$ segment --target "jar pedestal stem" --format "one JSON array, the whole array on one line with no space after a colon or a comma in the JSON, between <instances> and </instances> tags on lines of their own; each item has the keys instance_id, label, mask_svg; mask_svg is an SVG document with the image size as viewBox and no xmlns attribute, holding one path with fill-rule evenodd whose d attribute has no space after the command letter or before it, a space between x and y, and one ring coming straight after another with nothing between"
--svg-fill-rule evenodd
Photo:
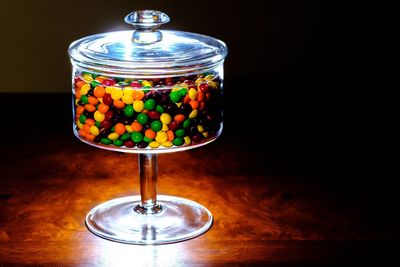
<instances>
[{"instance_id":1,"label":"jar pedestal stem","mask_svg":"<svg viewBox=\"0 0 400 267\"><path fill-rule=\"evenodd\" d=\"M139 169L140 185L141 203L136 205L134 209L137 212L144 214L154 214L159 212L162 210L162 206L157 203L157 185L158 163L158 154L142 153L138 155L138 163Z\"/></svg>"}]
</instances>

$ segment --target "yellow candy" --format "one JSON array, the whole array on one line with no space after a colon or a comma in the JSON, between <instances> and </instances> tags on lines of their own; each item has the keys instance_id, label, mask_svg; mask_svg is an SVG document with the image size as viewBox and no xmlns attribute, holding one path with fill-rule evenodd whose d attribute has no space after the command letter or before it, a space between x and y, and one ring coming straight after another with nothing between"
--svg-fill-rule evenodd
<instances>
[{"instance_id":1,"label":"yellow candy","mask_svg":"<svg viewBox=\"0 0 400 267\"><path fill-rule=\"evenodd\" d=\"M133 131L131 125L125 125L126 130L128 133L132 133Z\"/></svg>"},{"instance_id":2,"label":"yellow candy","mask_svg":"<svg viewBox=\"0 0 400 267\"><path fill-rule=\"evenodd\" d=\"M126 104L132 104L134 100L132 95L128 95L124 94L122 97L122 101Z\"/></svg>"},{"instance_id":3,"label":"yellow candy","mask_svg":"<svg viewBox=\"0 0 400 267\"><path fill-rule=\"evenodd\" d=\"M123 95L123 91L119 89L117 89L111 92L111 96L113 100L117 100L121 99L121 98Z\"/></svg>"},{"instance_id":4,"label":"yellow candy","mask_svg":"<svg viewBox=\"0 0 400 267\"><path fill-rule=\"evenodd\" d=\"M94 114L94 119L97 121L102 122L105 118L105 114L102 113L98 111L97 110Z\"/></svg>"},{"instance_id":5,"label":"yellow candy","mask_svg":"<svg viewBox=\"0 0 400 267\"><path fill-rule=\"evenodd\" d=\"M82 76L85 81L89 82L93 81L93 79L91 75L92 74L85 74Z\"/></svg>"},{"instance_id":6,"label":"yellow candy","mask_svg":"<svg viewBox=\"0 0 400 267\"><path fill-rule=\"evenodd\" d=\"M149 143L149 146L152 148L158 148L160 145L161 144L156 141L153 141Z\"/></svg>"},{"instance_id":7,"label":"yellow candy","mask_svg":"<svg viewBox=\"0 0 400 267\"><path fill-rule=\"evenodd\" d=\"M204 132L202 133L205 138L207 138L209 134L208 132Z\"/></svg>"},{"instance_id":8,"label":"yellow candy","mask_svg":"<svg viewBox=\"0 0 400 267\"><path fill-rule=\"evenodd\" d=\"M173 145L174 144L170 141L168 141L161 144L161 145L165 147L172 147Z\"/></svg>"},{"instance_id":9,"label":"yellow candy","mask_svg":"<svg viewBox=\"0 0 400 267\"><path fill-rule=\"evenodd\" d=\"M179 109L182 105L182 102L178 102L180 103L176 103L176 104Z\"/></svg>"},{"instance_id":10,"label":"yellow candy","mask_svg":"<svg viewBox=\"0 0 400 267\"><path fill-rule=\"evenodd\" d=\"M197 97L197 93L196 89L192 88L190 90L189 88L188 94L190 98L190 99L195 100Z\"/></svg>"},{"instance_id":11,"label":"yellow candy","mask_svg":"<svg viewBox=\"0 0 400 267\"><path fill-rule=\"evenodd\" d=\"M75 99L75 105L79 105L78 104L80 100L79 99Z\"/></svg>"},{"instance_id":12,"label":"yellow candy","mask_svg":"<svg viewBox=\"0 0 400 267\"><path fill-rule=\"evenodd\" d=\"M99 135L100 132L97 126L94 125L90 127L90 133L95 136Z\"/></svg>"},{"instance_id":13,"label":"yellow candy","mask_svg":"<svg viewBox=\"0 0 400 267\"><path fill-rule=\"evenodd\" d=\"M167 113L162 113L160 117L160 121L164 124L168 124L171 123L172 119L172 117Z\"/></svg>"},{"instance_id":14,"label":"yellow candy","mask_svg":"<svg viewBox=\"0 0 400 267\"><path fill-rule=\"evenodd\" d=\"M148 86L152 87L153 86L152 83L146 80L143 80L141 84L143 86Z\"/></svg>"},{"instance_id":15,"label":"yellow candy","mask_svg":"<svg viewBox=\"0 0 400 267\"><path fill-rule=\"evenodd\" d=\"M169 128L167 124L163 124L162 129L162 131L166 132L167 130L168 132Z\"/></svg>"},{"instance_id":16,"label":"yellow candy","mask_svg":"<svg viewBox=\"0 0 400 267\"><path fill-rule=\"evenodd\" d=\"M179 85L183 88L184 88L188 89L189 87L187 83L182 83Z\"/></svg>"},{"instance_id":17,"label":"yellow candy","mask_svg":"<svg viewBox=\"0 0 400 267\"><path fill-rule=\"evenodd\" d=\"M213 81L207 81L207 84L214 89L218 88L217 87L217 83Z\"/></svg>"},{"instance_id":18,"label":"yellow candy","mask_svg":"<svg viewBox=\"0 0 400 267\"><path fill-rule=\"evenodd\" d=\"M134 89L131 87L125 87L123 91L124 96L125 95L128 95L133 96Z\"/></svg>"},{"instance_id":19,"label":"yellow candy","mask_svg":"<svg viewBox=\"0 0 400 267\"><path fill-rule=\"evenodd\" d=\"M106 87L105 90L106 93L111 94L115 91L119 90L121 90L115 87Z\"/></svg>"},{"instance_id":20,"label":"yellow candy","mask_svg":"<svg viewBox=\"0 0 400 267\"><path fill-rule=\"evenodd\" d=\"M115 140L119 138L119 134L118 134L114 132L112 134L111 132L108 136L108 139L113 140Z\"/></svg>"},{"instance_id":21,"label":"yellow candy","mask_svg":"<svg viewBox=\"0 0 400 267\"><path fill-rule=\"evenodd\" d=\"M197 128L200 133L203 133L204 131L204 127L202 125L198 125Z\"/></svg>"},{"instance_id":22,"label":"yellow candy","mask_svg":"<svg viewBox=\"0 0 400 267\"><path fill-rule=\"evenodd\" d=\"M204 77L204 80L208 81L214 79L214 75L206 75L208 76Z\"/></svg>"},{"instance_id":23,"label":"yellow candy","mask_svg":"<svg viewBox=\"0 0 400 267\"><path fill-rule=\"evenodd\" d=\"M163 143L167 141L168 139L167 133L162 131L161 131L157 132L157 134L155 140L158 142L162 144Z\"/></svg>"},{"instance_id":24,"label":"yellow candy","mask_svg":"<svg viewBox=\"0 0 400 267\"><path fill-rule=\"evenodd\" d=\"M200 84L204 82L203 78L198 78L195 82L195 84Z\"/></svg>"},{"instance_id":25,"label":"yellow candy","mask_svg":"<svg viewBox=\"0 0 400 267\"><path fill-rule=\"evenodd\" d=\"M199 110L196 109L192 110L192 111L189 115L188 117L191 119L196 118L198 114L198 111Z\"/></svg>"},{"instance_id":26,"label":"yellow candy","mask_svg":"<svg viewBox=\"0 0 400 267\"><path fill-rule=\"evenodd\" d=\"M88 92L90 88L90 84L86 84L82 86L80 90L81 95L87 95Z\"/></svg>"},{"instance_id":27,"label":"yellow candy","mask_svg":"<svg viewBox=\"0 0 400 267\"><path fill-rule=\"evenodd\" d=\"M140 112L143 111L144 107L144 102L141 100L135 100L133 103L133 107L136 112Z\"/></svg>"},{"instance_id":28,"label":"yellow candy","mask_svg":"<svg viewBox=\"0 0 400 267\"><path fill-rule=\"evenodd\" d=\"M190 145L191 143L191 138L189 136L185 136L184 139L186 145Z\"/></svg>"},{"instance_id":29,"label":"yellow candy","mask_svg":"<svg viewBox=\"0 0 400 267\"><path fill-rule=\"evenodd\" d=\"M81 128L82 130L83 126L82 124L79 120L79 118L76 122L76 124L80 130Z\"/></svg>"}]
</instances>

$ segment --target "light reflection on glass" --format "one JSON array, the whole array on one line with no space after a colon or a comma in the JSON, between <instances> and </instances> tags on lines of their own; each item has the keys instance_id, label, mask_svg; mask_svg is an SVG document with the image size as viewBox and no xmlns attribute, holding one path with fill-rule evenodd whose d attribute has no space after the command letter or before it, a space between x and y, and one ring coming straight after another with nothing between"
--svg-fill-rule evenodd
<instances>
[{"instance_id":1,"label":"light reflection on glass","mask_svg":"<svg viewBox=\"0 0 400 267\"><path fill-rule=\"evenodd\" d=\"M96 260L96 265L117 267L132 266L185 266L184 261L184 256L187 254L183 243L155 246L134 246L126 244L123 244L101 240L100 248L97 255L101 255L101 258ZM151 234L150 230L149 234Z\"/></svg>"}]
</instances>

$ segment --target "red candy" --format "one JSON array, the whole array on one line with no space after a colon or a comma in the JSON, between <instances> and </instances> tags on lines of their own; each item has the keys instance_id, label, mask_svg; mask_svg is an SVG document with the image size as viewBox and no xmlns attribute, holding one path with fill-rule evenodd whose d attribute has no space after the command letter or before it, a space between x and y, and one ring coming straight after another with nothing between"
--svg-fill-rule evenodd
<instances>
[{"instance_id":1,"label":"red candy","mask_svg":"<svg viewBox=\"0 0 400 267\"><path fill-rule=\"evenodd\" d=\"M199 85L199 89L204 92L207 93L209 92L209 85L205 83L203 83Z\"/></svg>"},{"instance_id":2,"label":"red candy","mask_svg":"<svg viewBox=\"0 0 400 267\"><path fill-rule=\"evenodd\" d=\"M113 98L112 100L111 94L106 93L103 97L103 103L109 106L113 103Z\"/></svg>"},{"instance_id":3,"label":"red candy","mask_svg":"<svg viewBox=\"0 0 400 267\"><path fill-rule=\"evenodd\" d=\"M174 120L175 121L173 121L168 125L170 129L174 131L178 129L180 125L179 126L179 122L178 122Z\"/></svg>"},{"instance_id":4,"label":"red candy","mask_svg":"<svg viewBox=\"0 0 400 267\"><path fill-rule=\"evenodd\" d=\"M111 86L115 85L115 81L111 79L106 79L103 81L103 85L107 86Z\"/></svg>"},{"instance_id":5,"label":"red candy","mask_svg":"<svg viewBox=\"0 0 400 267\"><path fill-rule=\"evenodd\" d=\"M148 115L150 119L154 120L158 120L160 117L160 113L156 111L152 110L154 111L150 111L146 114Z\"/></svg>"},{"instance_id":6,"label":"red candy","mask_svg":"<svg viewBox=\"0 0 400 267\"><path fill-rule=\"evenodd\" d=\"M136 81L132 81L130 84L131 87L136 88L141 88L141 84L140 83Z\"/></svg>"},{"instance_id":7,"label":"red candy","mask_svg":"<svg viewBox=\"0 0 400 267\"><path fill-rule=\"evenodd\" d=\"M107 120L103 120L100 124L102 128L110 128L112 125L111 121Z\"/></svg>"},{"instance_id":8,"label":"red candy","mask_svg":"<svg viewBox=\"0 0 400 267\"><path fill-rule=\"evenodd\" d=\"M106 112L105 115L105 119L106 121L110 121L112 119L113 115L113 111L110 110Z\"/></svg>"},{"instance_id":9,"label":"red candy","mask_svg":"<svg viewBox=\"0 0 400 267\"><path fill-rule=\"evenodd\" d=\"M129 140L127 141L125 141L124 145L128 148L132 148L136 145L135 144L133 141Z\"/></svg>"}]
</instances>

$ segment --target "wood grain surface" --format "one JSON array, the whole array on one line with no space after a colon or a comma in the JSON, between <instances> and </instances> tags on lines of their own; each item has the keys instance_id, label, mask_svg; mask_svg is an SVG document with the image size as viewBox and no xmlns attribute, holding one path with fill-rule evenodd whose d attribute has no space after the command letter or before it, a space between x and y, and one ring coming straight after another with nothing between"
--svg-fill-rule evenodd
<instances>
[{"instance_id":1,"label":"wood grain surface","mask_svg":"<svg viewBox=\"0 0 400 267\"><path fill-rule=\"evenodd\" d=\"M215 221L211 229L200 237L187 241L174 244L154 246L142 246L121 244L105 240L90 233L85 227L84 218L88 211L96 205L113 198L139 194L137 156L101 150L83 144L70 133L69 115L66 111L66 118L52 128L44 121L29 123L27 131L17 131L16 138L1 143L0 182L0 266L16 265L65 266L229 266L340 265L355 263L385 265L396 244L387 241L396 237L392 231L391 225L384 222L379 200L371 200L370 191L343 189L340 182L332 182L335 178L340 179L340 173L332 162L288 158L272 155L263 149L249 148L236 142L236 137L226 133L217 141L205 147L189 151L159 156L159 170L158 193L187 198L201 203L213 213ZM9 120L18 129L25 129L25 125ZM5 140L7 132L0 135Z\"/></svg>"}]
</instances>

